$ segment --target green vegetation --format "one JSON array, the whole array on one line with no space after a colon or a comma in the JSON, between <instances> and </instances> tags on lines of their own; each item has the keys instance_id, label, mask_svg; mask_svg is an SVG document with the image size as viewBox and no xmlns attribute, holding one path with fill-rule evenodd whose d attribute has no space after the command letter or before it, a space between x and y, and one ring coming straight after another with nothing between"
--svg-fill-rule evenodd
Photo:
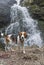
<instances>
[{"instance_id":1,"label":"green vegetation","mask_svg":"<svg viewBox=\"0 0 44 65\"><path fill-rule=\"evenodd\" d=\"M24 6L29 7L28 10L30 10L33 18L37 18L37 19L44 20L44 0L33 0L30 4L30 0L25 1L25 0L24 1L22 4ZM37 16L38 16L39 17L37 17Z\"/></svg>"}]
</instances>

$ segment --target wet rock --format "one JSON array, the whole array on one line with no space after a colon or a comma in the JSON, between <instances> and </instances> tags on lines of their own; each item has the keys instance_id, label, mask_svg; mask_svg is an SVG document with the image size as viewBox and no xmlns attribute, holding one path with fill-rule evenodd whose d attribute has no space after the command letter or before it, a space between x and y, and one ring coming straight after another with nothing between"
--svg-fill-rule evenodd
<instances>
[{"instance_id":1,"label":"wet rock","mask_svg":"<svg viewBox=\"0 0 44 65\"><path fill-rule=\"evenodd\" d=\"M30 47L33 48L38 48L40 47L34 44Z\"/></svg>"},{"instance_id":2,"label":"wet rock","mask_svg":"<svg viewBox=\"0 0 44 65\"><path fill-rule=\"evenodd\" d=\"M17 2L14 0L5 0L7 1L3 0L0 0L0 28L6 26L8 26L6 25L10 23L10 9L13 4Z\"/></svg>"}]
</instances>

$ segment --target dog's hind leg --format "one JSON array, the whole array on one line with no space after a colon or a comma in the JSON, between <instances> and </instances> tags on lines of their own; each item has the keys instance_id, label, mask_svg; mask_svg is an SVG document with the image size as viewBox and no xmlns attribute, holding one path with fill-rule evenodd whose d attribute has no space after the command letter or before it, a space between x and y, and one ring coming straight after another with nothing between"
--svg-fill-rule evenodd
<instances>
[{"instance_id":1,"label":"dog's hind leg","mask_svg":"<svg viewBox=\"0 0 44 65\"><path fill-rule=\"evenodd\" d=\"M7 45L5 45L5 52L7 52Z\"/></svg>"}]
</instances>

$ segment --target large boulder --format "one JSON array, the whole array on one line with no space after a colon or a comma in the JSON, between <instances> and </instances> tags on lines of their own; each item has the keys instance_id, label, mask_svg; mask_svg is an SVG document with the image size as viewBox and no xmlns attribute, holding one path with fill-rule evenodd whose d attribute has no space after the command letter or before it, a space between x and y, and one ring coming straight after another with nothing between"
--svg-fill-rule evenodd
<instances>
[{"instance_id":1,"label":"large boulder","mask_svg":"<svg viewBox=\"0 0 44 65\"><path fill-rule=\"evenodd\" d=\"M6 27L9 22L10 24L10 9L13 4L17 2L14 0L0 0L0 28L5 26L6 24Z\"/></svg>"}]
</instances>

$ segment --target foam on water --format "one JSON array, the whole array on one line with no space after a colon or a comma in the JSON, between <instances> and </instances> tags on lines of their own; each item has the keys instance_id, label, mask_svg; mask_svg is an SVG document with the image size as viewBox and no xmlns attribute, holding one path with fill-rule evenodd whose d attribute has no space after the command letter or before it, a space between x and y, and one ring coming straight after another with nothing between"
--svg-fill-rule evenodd
<instances>
[{"instance_id":1,"label":"foam on water","mask_svg":"<svg viewBox=\"0 0 44 65\"><path fill-rule=\"evenodd\" d=\"M17 5L19 5L20 4L20 0L15 0L17 1Z\"/></svg>"}]
</instances>

